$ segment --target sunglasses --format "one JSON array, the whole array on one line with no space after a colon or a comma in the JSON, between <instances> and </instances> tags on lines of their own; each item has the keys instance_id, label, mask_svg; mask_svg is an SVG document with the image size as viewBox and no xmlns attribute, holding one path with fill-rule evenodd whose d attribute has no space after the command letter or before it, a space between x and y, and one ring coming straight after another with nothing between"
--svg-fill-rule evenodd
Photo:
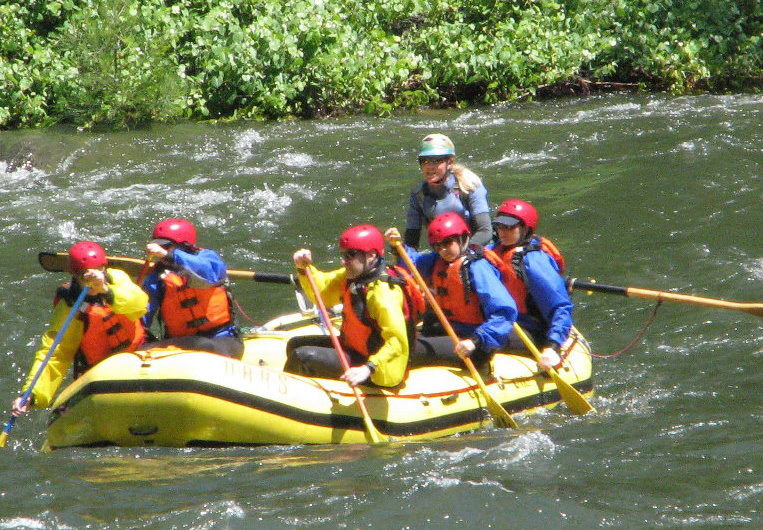
<instances>
[{"instance_id":1,"label":"sunglasses","mask_svg":"<svg viewBox=\"0 0 763 530\"><path fill-rule=\"evenodd\" d=\"M442 249L450 245L454 242L459 242L459 237L453 236L442 240L442 241L433 244L432 246L435 251L438 252Z\"/></svg>"},{"instance_id":2,"label":"sunglasses","mask_svg":"<svg viewBox=\"0 0 763 530\"><path fill-rule=\"evenodd\" d=\"M341 251L340 254L340 258L345 261L348 261L354 259L364 253L363 252L363 251L356 249L349 249L351 250Z\"/></svg>"},{"instance_id":3,"label":"sunglasses","mask_svg":"<svg viewBox=\"0 0 763 530\"><path fill-rule=\"evenodd\" d=\"M421 156L417 158L420 165L426 165L431 164L436 165L445 162L449 160L449 156L439 157L425 157Z\"/></svg>"}]
</instances>

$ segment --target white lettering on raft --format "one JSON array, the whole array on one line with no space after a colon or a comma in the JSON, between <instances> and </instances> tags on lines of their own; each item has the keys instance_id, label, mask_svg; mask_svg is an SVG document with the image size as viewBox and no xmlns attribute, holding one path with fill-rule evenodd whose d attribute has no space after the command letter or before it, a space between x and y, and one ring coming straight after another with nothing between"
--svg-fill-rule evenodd
<instances>
[{"instance_id":1,"label":"white lettering on raft","mask_svg":"<svg viewBox=\"0 0 763 530\"><path fill-rule=\"evenodd\" d=\"M225 377L228 378L242 380L248 384L257 385L266 389L271 392L277 392L281 394L288 394L289 388L289 383L295 380L280 372L276 372L230 360L225 360ZM259 371L259 377L256 376Z\"/></svg>"}]
</instances>

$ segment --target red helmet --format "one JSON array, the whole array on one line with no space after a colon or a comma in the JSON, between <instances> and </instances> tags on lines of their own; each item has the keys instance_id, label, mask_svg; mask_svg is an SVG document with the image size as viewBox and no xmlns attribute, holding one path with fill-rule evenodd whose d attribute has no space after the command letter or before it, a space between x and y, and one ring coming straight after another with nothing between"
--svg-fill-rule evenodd
<instances>
[{"instance_id":1,"label":"red helmet","mask_svg":"<svg viewBox=\"0 0 763 530\"><path fill-rule=\"evenodd\" d=\"M503 202L498 209L493 223L499 225L512 226L517 223L517 219L532 230L535 231L538 221L538 213L534 206L527 202L515 199L511 199Z\"/></svg>"},{"instance_id":2,"label":"red helmet","mask_svg":"<svg viewBox=\"0 0 763 530\"><path fill-rule=\"evenodd\" d=\"M69 250L69 263L71 271L75 273L81 272L85 270L107 265L108 261L104 249L97 243L89 241L82 241L72 246Z\"/></svg>"},{"instance_id":3,"label":"red helmet","mask_svg":"<svg viewBox=\"0 0 763 530\"><path fill-rule=\"evenodd\" d=\"M160 244L165 244L170 242L195 246L196 242L196 230L192 223L183 219L168 219L158 223L154 228L152 234L153 242Z\"/></svg>"},{"instance_id":4,"label":"red helmet","mask_svg":"<svg viewBox=\"0 0 763 530\"><path fill-rule=\"evenodd\" d=\"M434 218L428 227L428 241L431 246L453 236L472 235L469 227L461 216L453 212L447 212Z\"/></svg>"},{"instance_id":5,"label":"red helmet","mask_svg":"<svg viewBox=\"0 0 763 530\"><path fill-rule=\"evenodd\" d=\"M381 257L384 253L384 239L382 234L375 226L369 225L359 225L347 229L340 235L339 242L339 248L343 250L360 250L364 252L375 250Z\"/></svg>"}]
</instances>

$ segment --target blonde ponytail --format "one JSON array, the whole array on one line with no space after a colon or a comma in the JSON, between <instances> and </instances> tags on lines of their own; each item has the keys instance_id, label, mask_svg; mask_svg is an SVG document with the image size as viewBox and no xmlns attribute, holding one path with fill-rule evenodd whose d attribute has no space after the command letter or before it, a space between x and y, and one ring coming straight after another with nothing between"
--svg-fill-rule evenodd
<instances>
[{"instance_id":1,"label":"blonde ponytail","mask_svg":"<svg viewBox=\"0 0 763 530\"><path fill-rule=\"evenodd\" d=\"M466 193L470 193L482 185L481 179L477 175L467 168L460 164L453 164L451 170L455 177L458 183L459 189Z\"/></svg>"}]
</instances>

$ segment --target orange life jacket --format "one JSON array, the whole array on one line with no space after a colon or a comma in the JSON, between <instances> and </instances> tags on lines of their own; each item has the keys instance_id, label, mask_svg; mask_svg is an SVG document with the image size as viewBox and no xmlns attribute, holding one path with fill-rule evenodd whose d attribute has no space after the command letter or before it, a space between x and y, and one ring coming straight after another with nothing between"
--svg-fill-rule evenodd
<instances>
[{"instance_id":1,"label":"orange life jacket","mask_svg":"<svg viewBox=\"0 0 763 530\"><path fill-rule=\"evenodd\" d=\"M468 261L462 256L450 263L438 258L433 268L430 283L436 299L447 319L466 324L480 325L485 321L480 302L476 292L471 288L468 275Z\"/></svg>"},{"instance_id":2,"label":"orange life jacket","mask_svg":"<svg viewBox=\"0 0 763 530\"><path fill-rule=\"evenodd\" d=\"M485 256L498 268L501 273L502 280L507 289L516 302L519 313L528 314L531 304L528 297L527 280L524 264L524 257L528 252L541 250L545 252L553 258L559 268L560 275L564 273L565 267L565 261L558 247L550 240L544 237L539 237L540 244L536 239L525 245L506 248L500 244L492 251L486 249Z\"/></svg>"},{"instance_id":3,"label":"orange life jacket","mask_svg":"<svg viewBox=\"0 0 763 530\"><path fill-rule=\"evenodd\" d=\"M79 349L87 366L92 366L113 354L124 351L135 351L145 340L146 334L140 319L132 321L124 315L115 313L106 305L95 303L90 305L78 315L84 324L84 330Z\"/></svg>"},{"instance_id":4,"label":"orange life jacket","mask_svg":"<svg viewBox=\"0 0 763 530\"><path fill-rule=\"evenodd\" d=\"M230 300L227 291L222 285L201 289L189 287L186 279L176 273L168 271L161 279L164 286L164 293L161 304L161 318L164 324L166 337L172 337L202 335L213 333L223 327L231 324L233 319Z\"/></svg>"},{"instance_id":5,"label":"orange life jacket","mask_svg":"<svg viewBox=\"0 0 763 530\"><path fill-rule=\"evenodd\" d=\"M369 283L378 279L401 287L404 295L403 306L403 311L406 322L406 331L411 348L415 339L415 327L425 309L425 300L409 273L401 267L397 266L387 267L387 271L364 282L345 282L343 294L343 320L341 332L343 343L353 350L367 357L379 350L383 343L381 332L377 323L370 317L367 307L366 298Z\"/></svg>"}]
</instances>

